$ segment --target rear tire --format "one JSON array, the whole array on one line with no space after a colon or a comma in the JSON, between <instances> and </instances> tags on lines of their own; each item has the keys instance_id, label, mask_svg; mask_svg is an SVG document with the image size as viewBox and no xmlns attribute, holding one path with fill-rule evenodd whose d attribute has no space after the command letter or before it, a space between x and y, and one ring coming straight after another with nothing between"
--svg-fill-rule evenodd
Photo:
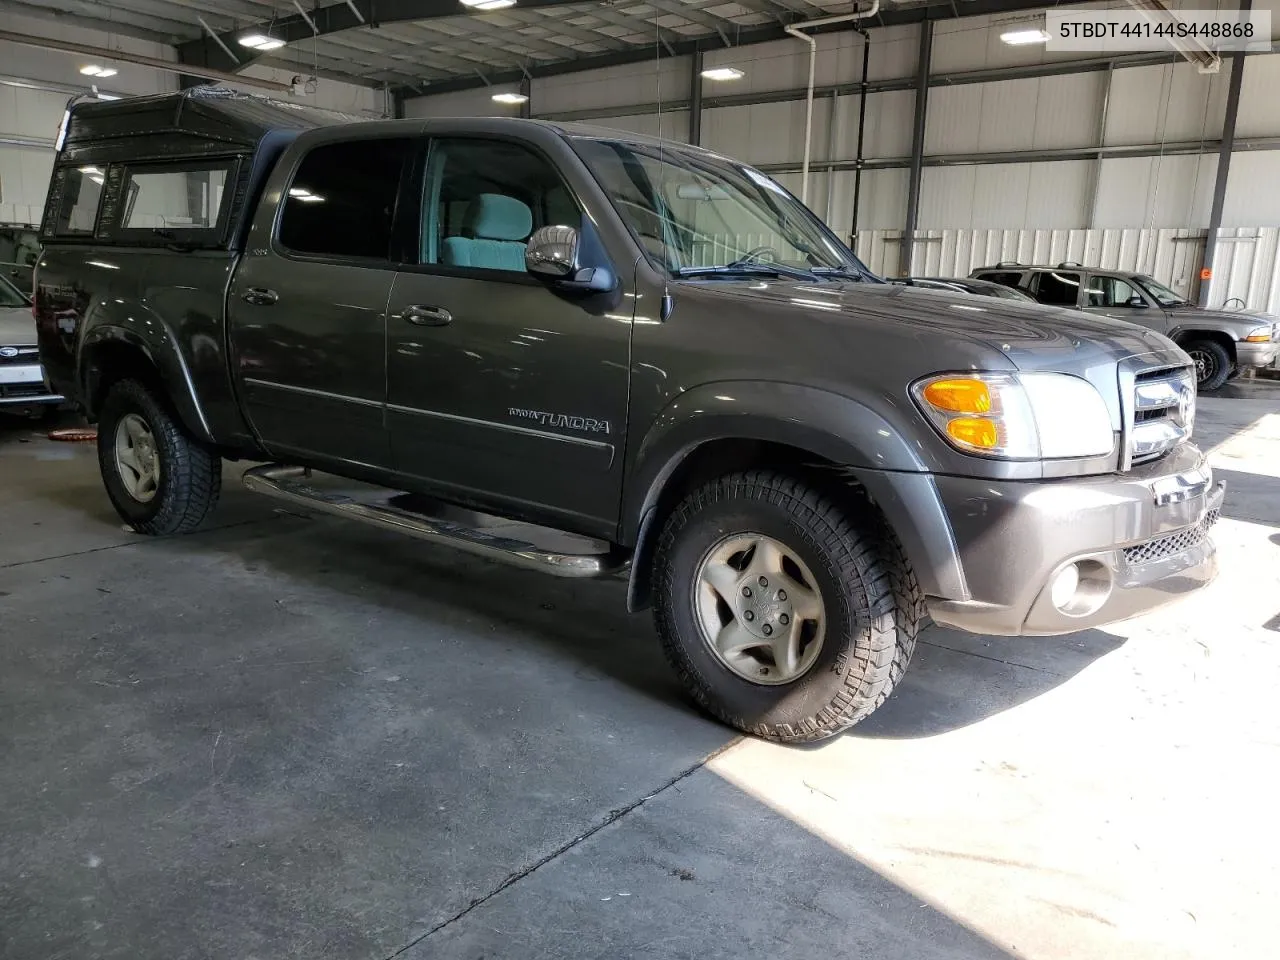
<instances>
[{"instance_id":1,"label":"rear tire","mask_svg":"<svg viewBox=\"0 0 1280 960\"><path fill-rule=\"evenodd\" d=\"M1197 387L1199 391L1212 391L1221 388L1231 376L1233 365L1226 349L1220 344L1212 340L1192 340L1182 344L1182 349L1190 355L1196 366Z\"/></svg>"},{"instance_id":2,"label":"rear tire","mask_svg":"<svg viewBox=\"0 0 1280 960\"><path fill-rule=\"evenodd\" d=\"M187 434L177 420L149 388L137 380L122 380L111 387L102 407L98 431L98 451L100 468L109 497L120 516L137 532L154 536L189 532L199 526L216 503L220 492L221 459Z\"/></svg>"},{"instance_id":3,"label":"rear tire","mask_svg":"<svg viewBox=\"0 0 1280 960\"><path fill-rule=\"evenodd\" d=\"M691 493L667 518L654 556L655 621L666 656L696 701L707 711L742 731L780 742L811 742L829 738L864 719L885 701L907 667L924 614L923 595L895 537L871 506L856 512L817 487L774 471L753 470L720 478Z\"/></svg>"}]
</instances>

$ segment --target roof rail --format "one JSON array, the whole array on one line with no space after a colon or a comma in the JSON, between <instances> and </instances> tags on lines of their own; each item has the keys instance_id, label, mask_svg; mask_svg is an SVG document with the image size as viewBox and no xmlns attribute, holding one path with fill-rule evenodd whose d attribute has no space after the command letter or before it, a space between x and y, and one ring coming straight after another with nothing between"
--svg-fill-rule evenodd
<instances>
[{"instance_id":1,"label":"roof rail","mask_svg":"<svg viewBox=\"0 0 1280 960\"><path fill-rule=\"evenodd\" d=\"M999 267L1022 267L1024 265L1017 261L1000 261L994 266Z\"/></svg>"},{"instance_id":2,"label":"roof rail","mask_svg":"<svg viewBox=\"0 0 1280 960\"><path fill-rule=\"evenodd\" d=\"M1083 264L1073 261L1063 261L1056 265L1060 268L1066 268L1070 267L1079 268L1083 268Z\"/></svg>"}]
</instances>

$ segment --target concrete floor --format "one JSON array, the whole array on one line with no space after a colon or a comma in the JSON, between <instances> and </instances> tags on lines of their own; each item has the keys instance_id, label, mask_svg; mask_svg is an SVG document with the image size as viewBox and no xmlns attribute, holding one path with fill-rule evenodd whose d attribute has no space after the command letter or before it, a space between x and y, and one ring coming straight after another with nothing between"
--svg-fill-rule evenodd
<instances>
[{"instance_id":1,"label":"concrete floor","mask_svg":"<svg viewBox=\"0 0 1280 960\"><path fill-rule=\"evenodd\" d=\"M1203 401L1198 436L1231 488L1218 533L1224 574L1211 590L1142 620L1060 639L1002 640L929 630L903 685L884 709L848 735L812 750L743 741L690 709L660 659L647 617L625 615L621 584L571 584L507 569L336 520L305 518L238 489L233 468L213 527L184 539L146 540L122 531L100 487L92 447L51 443L25 424L0 425L0 958L362 958L856 957L865 959L1273 957L1280 839L1273 817L1280 723L1272 704L1280 670L1280 385L1252 383Z\"/></svg>"}]
</instances>

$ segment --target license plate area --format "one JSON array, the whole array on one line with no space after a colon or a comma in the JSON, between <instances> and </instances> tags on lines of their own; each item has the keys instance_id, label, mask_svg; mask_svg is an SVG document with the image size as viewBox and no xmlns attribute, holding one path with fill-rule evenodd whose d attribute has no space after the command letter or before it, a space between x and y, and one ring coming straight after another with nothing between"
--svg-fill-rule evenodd
<instances>
[{"instance_id":1,"label":"license plate area","mask_svg":"<svg viewBox=\"0 0 1280 960\"><path fill-rule=\"evenodd\" d=\"M7 365L0 366L0 383L13 385L40 384L44 384L44 374L41 365L37 364Z\"/></svg>"}]
</instances>

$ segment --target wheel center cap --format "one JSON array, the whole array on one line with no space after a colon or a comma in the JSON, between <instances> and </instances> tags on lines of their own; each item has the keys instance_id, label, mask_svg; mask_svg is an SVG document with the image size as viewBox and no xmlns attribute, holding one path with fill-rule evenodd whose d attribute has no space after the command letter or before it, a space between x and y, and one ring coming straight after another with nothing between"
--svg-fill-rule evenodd
<instances>
[{"instance_id":1,"label":"wheel center cap","mask_svg":"<svg viewBox=\"0 0 1280 960\"><path fill-rule=\"evenodd\" d=\"M784 589L768 584L762 587L755 577L741 582L738 593L738 618L752 634L767 639L787 630L794 616L791 602Z\"/></svg>"}]
</instances>

